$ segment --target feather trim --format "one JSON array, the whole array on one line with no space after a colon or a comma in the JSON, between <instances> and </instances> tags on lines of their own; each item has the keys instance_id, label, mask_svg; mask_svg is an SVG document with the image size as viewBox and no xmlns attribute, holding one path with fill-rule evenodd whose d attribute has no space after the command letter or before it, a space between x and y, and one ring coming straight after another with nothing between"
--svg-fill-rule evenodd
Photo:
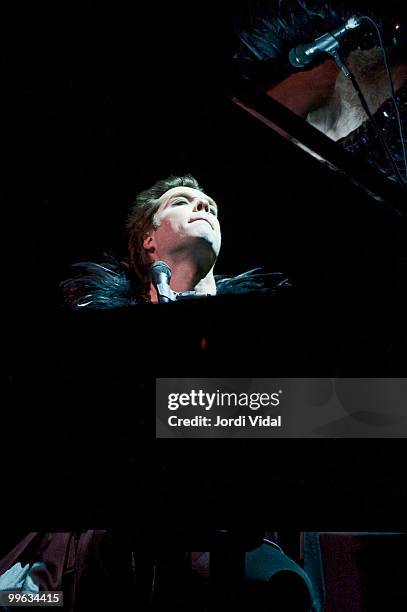
<instances>
[{"instance_id":1,"label":"feather trim","mask_svg":"<svg viewBox=\"0 0 407 612\"><path fill-rule=\"evenodd\" d=\"M217 294L224 294L228 293L235 294L251 292L275 293L278 288L290 288L292 285L288 278L283 274L278 272L270 273L265 272L259 267L250 270L235 277L215 276L215 280L217 289Z\"/></svg>"},{"instance_id":2,"label":"feather trim","mask_svg":"<svg viewBox=\"0 0 407 612\"><path fill-rule=\"evenodd\" d=\"M115 256L107 254L103 263L79 262L70 266L76 275L60 283L66 305L72 310L91 309L108 309L125 307L143 301L134 297L135 293L125 263L118 260Z\"/></svg>"},{"instance_id":3,"label":"feather trim","mask_svg":"<svg viewBox=\"0 0 407 612\"><path fill-rule=\"evenodd\" d=\"M82 310L86 309L99 310L124 307L145 302L140 296L139 288L131 280L126 263L119 261L114 255L106 254L104 263L87 262L80 262L72 265L71 269L75 272L74 276L65 280L60 284L63 294L65 304L72 310ZM283 273L265 273L262 268L255 268L234 277L219 275L215 276L217 294L239 294L251 292L275 293L277 289L291 287L291 283Z\"/></svg>"}]
</instances>

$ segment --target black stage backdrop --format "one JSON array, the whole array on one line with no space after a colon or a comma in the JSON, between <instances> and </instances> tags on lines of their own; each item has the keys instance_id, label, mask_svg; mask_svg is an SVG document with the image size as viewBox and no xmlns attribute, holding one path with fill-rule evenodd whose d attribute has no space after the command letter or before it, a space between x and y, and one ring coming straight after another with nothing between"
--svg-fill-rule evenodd
<instances>
[{"instance_id":1,"label":"black stage backdrop","mask_svg":"<svg viewBox=\"0 0 407 612\"><path fill-rule=\"evenodd\" d=\"M219 203L224 242L217 272L236 274L259 264L287 274L319 304L326 344L335 343L338 321L345 316L347 330L370 316L369 339L361 349L358 339L345 350L351 364L345 374L359 376L404 376L405 367L397 350L389 360L365 347L396 345L405 330L398 330L406 258L403 252L405 222L258 122L230 102L225 93L225 66L234 46L232 19L240 4L202 3L138 3L124 6L95 4L10 7L3 21L4 163L3 201L6 262L2 271L8 308L4 317L5 352L4 387L8 402L2 425L4 517L18 528L70 528L74 526L111 526L120 521L174 529L185 524L280 526L325 530L401 529L405 516L404 440L154 440L154 375L185 376L188 354L175 363L157 346L157 362L139 365L146 341L123 336L120 344L106 343L102 361L97 361L91 346L69 343L68 336L76 326L61 315L58 285L72 262L98 258L106 248L124 256L123 226L127 210L137 192L171 173L191 172ZM243 356L208 373L217 376L268 376L259 359L251 366ZM300 297L281 323L287 330L304 311ZM228 312L238 333L246 315L241 307ZM271 318L264 322L269 334L276 322ZM284 375L303 375L288 367ZM166 328L159 339L167 347ZM316 366L311 375L325 375ZM303 316L304 326L316 323Z\"/></svg>"}]
</instances>

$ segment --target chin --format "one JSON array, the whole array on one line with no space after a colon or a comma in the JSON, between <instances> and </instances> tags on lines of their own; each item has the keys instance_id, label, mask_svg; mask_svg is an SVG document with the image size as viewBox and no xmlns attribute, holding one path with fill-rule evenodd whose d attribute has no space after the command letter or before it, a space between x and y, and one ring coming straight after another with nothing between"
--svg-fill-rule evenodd
<instances>
[{"instance_id":1,"label":"chin","mask_svg":"<svg viewBox=\"0 0 407 612\"><path fill-rule=\"evenodd\" d=\"M214 244L206 240L201 240L199 244L194 246L193 255L198 267L201 271L205 271L205 276L214 265L218 256L218 250Z\"/></svg>"}]
</instances>

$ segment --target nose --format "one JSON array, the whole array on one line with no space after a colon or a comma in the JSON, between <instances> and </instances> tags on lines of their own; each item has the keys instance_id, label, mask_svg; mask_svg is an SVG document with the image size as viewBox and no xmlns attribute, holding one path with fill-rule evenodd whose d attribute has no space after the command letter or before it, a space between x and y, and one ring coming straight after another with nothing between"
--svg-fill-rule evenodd
<instances>
[{"instance_id":1,"label":"nose","mask_svg":"<svg viewBox=\"0 0 407 612\"><path fill-rule=\"evenodd\" d=\"M197 211L203 211L207 213L209 213L210 209L209 202L206 201L202 199L197 199L195 203L195 205L194 209Z\"/></svg>"}]
</instances>

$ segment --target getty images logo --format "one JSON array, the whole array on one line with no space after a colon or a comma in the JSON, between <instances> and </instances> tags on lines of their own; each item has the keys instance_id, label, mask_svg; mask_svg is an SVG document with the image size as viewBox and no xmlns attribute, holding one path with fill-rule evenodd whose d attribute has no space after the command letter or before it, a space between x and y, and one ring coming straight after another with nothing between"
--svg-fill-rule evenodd
<instances>
[{"instance_id":1,"label":"getty images logo","mask_svg":"<svg viewBox=\"0 0 407 612\"><path fill-rule=\"evenodd\" d=\"M236 393L222 392L218 390L209 394L201 389L180 393L170 393L168 396L168 410L175 411L182 407L186 407L190 406L203 408L207 411L211 411L213 407L247 407L253 410L257 410L263 407L277 407L280 403L280 397L283 392L282 390L272 393Z\"/></svg>"}]
</instances>

